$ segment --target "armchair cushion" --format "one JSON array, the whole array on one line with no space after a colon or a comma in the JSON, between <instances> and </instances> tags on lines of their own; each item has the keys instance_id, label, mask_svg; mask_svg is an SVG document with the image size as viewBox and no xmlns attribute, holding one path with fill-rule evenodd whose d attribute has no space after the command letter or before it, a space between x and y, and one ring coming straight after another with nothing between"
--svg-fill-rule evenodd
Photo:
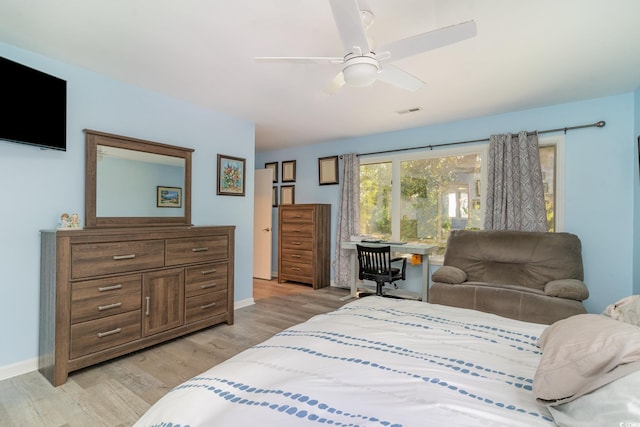
<instances>
[{"instance_id":1,"label":"armchair cushion","mask_svg":"<svg viewBox=\"0 0 640 427\"><path fill-rule=\"evenodd\" d=\"M546 296L556 297L581 301L587 299L589 295L588 289L582 281L575 279L563 279L559 280L552 280L545 285L544 292Z\"/></svg>"},{"instance_id":2,"label":"armchair cushion","mask_svg":"<svg viewBox=\"0 0 640 427\"><path fill-rule=\"evenodd\" d=\"M467 280L467 275L464 271L459 268L452 266L443 266L437 269L433 274L432 278L434 281L443 283L452 284L461 284Z\"/></svg>"}]
</instances>

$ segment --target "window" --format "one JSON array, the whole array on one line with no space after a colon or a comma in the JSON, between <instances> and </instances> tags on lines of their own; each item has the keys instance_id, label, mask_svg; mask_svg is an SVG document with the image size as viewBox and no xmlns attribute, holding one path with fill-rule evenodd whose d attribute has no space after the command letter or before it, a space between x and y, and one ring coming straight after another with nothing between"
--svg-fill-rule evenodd
<instances>
[{"instance_id":1,"label":"window","mask_svg":"<svg viewBox=\"0 0 640 427\"><path fill-rule=\"evenodd\" d=\"M384 162L380 163L361 164L360 169L360 233L373 236L391 240L391 209L392 205L391 198L391 176L392 166L391 162Z\"/></svg>"},{"instance_id":2,"label":"window","mask_svg":"<svg viewBox=\"0 0 640 427\"><path fill-rule=\"evenodd\" d=\"M410 154L372 158L362 158L360 168L360 232L371 237L387 240L429 243L439 246L437 254L443 254L448 236L452 229L479 229L483 227L483 184L485 177L487 144L455 149L414 152ZM540 138L540 154L548 222L550 231L558 230L561 224L558 206L560 185L558 168L562 145L563 137Z\"/></svg>"}]
</instances>

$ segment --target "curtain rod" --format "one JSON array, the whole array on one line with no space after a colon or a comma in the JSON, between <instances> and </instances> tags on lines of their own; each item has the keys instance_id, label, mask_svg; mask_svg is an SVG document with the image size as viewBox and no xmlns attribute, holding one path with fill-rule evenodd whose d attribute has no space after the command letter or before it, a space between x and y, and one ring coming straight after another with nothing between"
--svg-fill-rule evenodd
<instances>
[{"instance_id":1,"label":"curtain rod","mask_svg":"<svg viewBox=\"0 0 640 427\"><path fill-rule=\"evenodd\" d=\"M439 147L473 143L490 141L490 138L482 138L484 139L479 139L455 142L446 143L431 145L404 148L357 154L358 157L363 156L405 151L427 148L431 150L435 147ZM606 125L606 121L597 121L599 122L583 125L575 126L544 130L542 131L528 132L528 134L542 134L558 132L562 131L566 134L567 131L571 130L594 127L602 128Z\"/></svg>"}]
</instances>

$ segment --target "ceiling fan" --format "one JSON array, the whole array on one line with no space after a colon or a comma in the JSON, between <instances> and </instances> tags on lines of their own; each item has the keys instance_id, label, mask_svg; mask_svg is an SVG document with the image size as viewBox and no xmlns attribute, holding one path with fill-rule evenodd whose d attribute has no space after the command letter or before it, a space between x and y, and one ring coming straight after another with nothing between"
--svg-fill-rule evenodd
<instances>
[{"instance_id":1,"label":"ceiling fan","mask_svg":"<svg viewBox=\"0 0 640 427\"><path fill-rule=\"evenodd\" d=\"M300 63L342 64L342 69L324 90L330 94L345 85L356 87L366 87L379 80L410 91L416 91L425 83L415 76L391 64L390 62L415 55L473 37L477 34L476 24L473 20L427 32L393 42L373 50L365 32L374 21L374 13L367 9L360 10L357 0L329 0L336 25L347 53L342 57L256 57L262 61L284 61Z\"/></svg>"}]
</instances>

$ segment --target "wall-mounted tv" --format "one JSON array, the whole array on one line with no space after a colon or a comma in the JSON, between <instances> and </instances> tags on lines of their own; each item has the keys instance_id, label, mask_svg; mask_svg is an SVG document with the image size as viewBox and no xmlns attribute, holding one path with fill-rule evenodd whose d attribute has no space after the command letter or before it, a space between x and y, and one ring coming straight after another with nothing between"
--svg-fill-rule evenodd
<instances>
[{"instance_id":1,"label":"wall-mounted tv","mask_svg":"<svg viewBox=\"0 0 640 427\"><path fill-rule=\"evenodd\" d=\"M45 73L4 58L0 56L0 140L23 143L59 150L66 151L66 81Z\"/></svg>"}]
</instances>

